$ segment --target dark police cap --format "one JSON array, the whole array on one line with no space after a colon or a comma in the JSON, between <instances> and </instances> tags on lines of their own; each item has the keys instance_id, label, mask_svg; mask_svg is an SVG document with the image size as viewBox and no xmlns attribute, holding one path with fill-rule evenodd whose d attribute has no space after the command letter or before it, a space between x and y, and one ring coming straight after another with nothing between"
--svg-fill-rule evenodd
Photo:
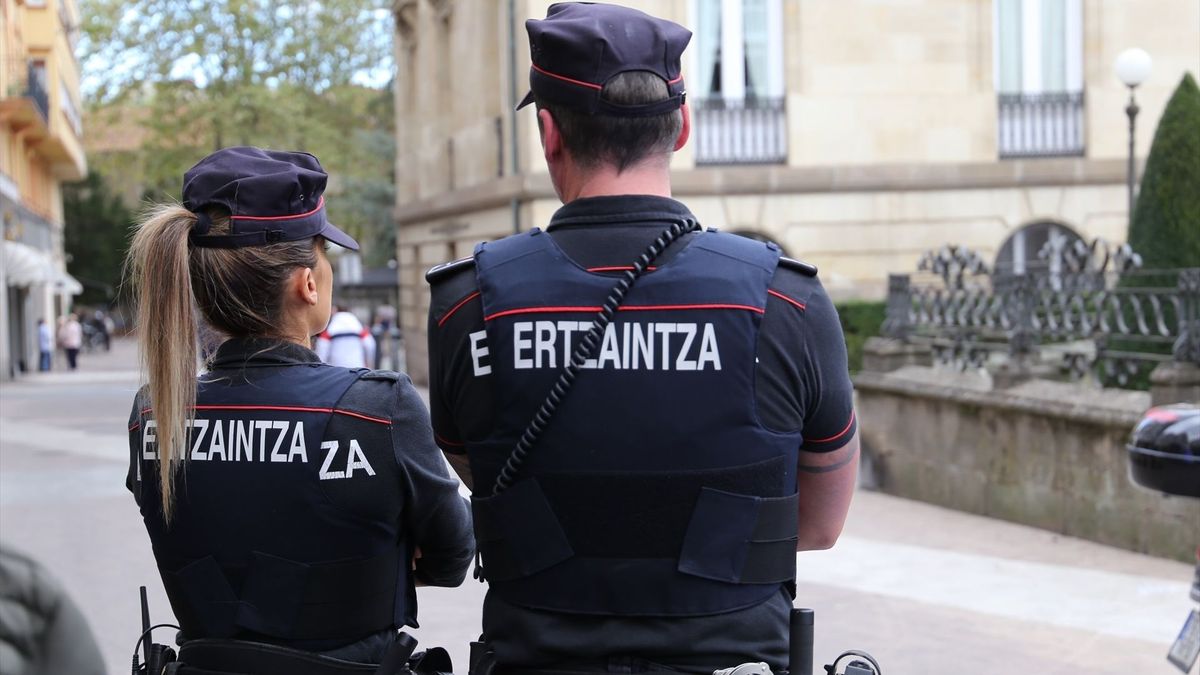
<instances>
[{"instance_id":1,"label":"dark police cap","mask_svg":"<svg viewBox=\"0 0 1200 675\"><path fill-rule=\"evenodd\" d=\"M328 177L316 157L308 153L265 150L253 147L241 146L222 149L207 156L185 173L183 189L183 206L200 217L189 236L189 242L194 246L214 248L235 248L301 240L320 236L331 242L352 250L359 250L358 242L327 221L323 195ZM207 235L211 225L205 209L213 206L221 207L231 213L231 232L226 235Z\"/></svg>"},{"instance_id":2,"label":"dark police cap","mask_svg":"<svg viewBox=\"0 0 1200 675\"><path fill-rule=\"evenodd\" d=\"M654 17L634 9L598 3L558 3L550 6L545 19L525 21L531 49L530 91L519 105L519 109L538 99L587 113L617 116L646 116L662 114L678 109L684 102L684 85L681 73L681 56L691 37L691 32L676 23ZM645 105L619 105L602 100L600 94L604 84L619 73L644 70L660 77L668 84L669 99Z\"/></svg>"}]
</instances>

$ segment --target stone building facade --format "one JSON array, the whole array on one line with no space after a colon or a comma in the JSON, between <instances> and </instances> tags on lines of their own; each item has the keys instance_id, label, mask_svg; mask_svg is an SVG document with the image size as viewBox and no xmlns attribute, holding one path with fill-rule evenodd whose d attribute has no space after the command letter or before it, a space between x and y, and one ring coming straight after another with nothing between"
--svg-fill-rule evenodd
<instances>
[{"instance_id":1,"label":"stone building facade","mask_svg":"<svg viewBox=\"0 0 1200 675\"><path fill-rule=\"evenodd\" d=\"M790 255L815 263L834 298L881 298L889 271L911 271L923 252L947 243L964 244L1003 265L1024 265L1052 230L1089 239L1124 240L1127 226L1127 90L1112 72L1116 55L1128 47L1144 47L1154 58L1153 75L1135 92L1141 109L1136 136L1138 156L1143 158L1166 100L1185 72L1200 73L1200 3L1184 0L642 0L623 3L678 21L695 32L683 65L693 123L693 137L673 161L675 195L689 205L704 225L772 239ZM434 264L470 254L475 243L545 224L558 205L542 159L534 112L511 110L527 89L528 49L523 20L545 15L545 0L396 0L397 241L401 294L400 317L414 380L424 381L427 290L422 273Z\"/></svg>"},{"instance_id":2,"label":"stone building facade","mask_svg":"<svg viewBox=\"0 0 1200 675\"><path fill-rule=\"evenodd\" d=\"M63 214L61 184L83 178L88 170L82 143L82 104L79 85L80 67L74 51L80 18L75 0L0 0L0 224L3 230L0 265L0 379L8 379L21 370L34 369L38 364L37 320L43 318L53 325L56 317L69 310L71 297L83 288L67 274L63 248Z\"/></svg>"}]
</instances>

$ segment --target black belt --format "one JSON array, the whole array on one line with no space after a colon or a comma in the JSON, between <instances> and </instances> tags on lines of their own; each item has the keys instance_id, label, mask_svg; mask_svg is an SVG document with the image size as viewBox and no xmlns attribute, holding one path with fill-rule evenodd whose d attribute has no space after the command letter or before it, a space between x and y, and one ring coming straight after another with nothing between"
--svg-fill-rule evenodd
<instances>
[{"instance_id":1,"label":"black belt","mask_svg":"<svg viewBox=\"0 0 1200 675\"><path fill-rule=\"evenodd\" d=\"M504 665L498 665L487 675L598 675L612 673L612 671L605 668L562 670L551 668L538 668L504 667ZM633 675L684 675L693 672L690 670L635 670ZM787 670L774 670L775 675L787 675ZM712 673L713 670L704 670L704 673Z\"/></svg>"},{"instance_id":2,"label":"black belt","mask_svg":"<svg viewBox=\"0 0 1200 675\"><path fill-rule=\"evenodd\" d=\"M402 639L397 641L381 665L358 663L275 645L237 640L196 639L185 642L179 650L180 675L276 675L284 672L290 675L358 675L373 674L386 675L409 672L406 663L416 641L410 638L407 642Z\"/></svg>"}]
</instances>

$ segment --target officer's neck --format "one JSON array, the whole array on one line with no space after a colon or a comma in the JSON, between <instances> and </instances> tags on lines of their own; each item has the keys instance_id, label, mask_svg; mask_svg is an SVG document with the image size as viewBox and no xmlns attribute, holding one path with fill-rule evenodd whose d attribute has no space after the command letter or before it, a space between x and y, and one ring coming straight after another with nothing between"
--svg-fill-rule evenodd
<instances>
[{"instance_id":1,"label":"officer's neck","mask_svg":"<svg viewBox=\"0 0 1200 675\"><path fill-rule=\"evenodd\" d=\"M649 160L618 171L614 165L603 163L590 169L567 173L559 186L559 196L564 204L583 198L606 196L631 195L650 195L666 197L672 197L669 166L666 161L656 160Z\"/></svg>"}]
</instances>

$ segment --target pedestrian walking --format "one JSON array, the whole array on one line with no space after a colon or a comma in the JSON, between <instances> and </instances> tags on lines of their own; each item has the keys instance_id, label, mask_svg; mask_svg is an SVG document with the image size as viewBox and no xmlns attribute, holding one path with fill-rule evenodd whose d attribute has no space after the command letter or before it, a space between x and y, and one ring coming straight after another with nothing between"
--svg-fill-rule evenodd
<instances>
[{"instance_id":1,"label":"pedestrian walking","mask_svg":"<svg viewBox=\"0 0 1200 675\"><path fill-rule=\"evenodd\" d=\"M98 309L94 312L91 323L95 331L97 343L102 345L106 352L111 350L111 332L112 322L104 311Z\"/></svg>"},{"instance_id":2,"label":"pedestrian walking","mask_svg":"<svg viewBox=\"0 0 1200 675\"><path fill-rule=\"evenodd\" d=\"M83 344L83 328L75 313L70 313L63 324L59 337L59 340L66 355L69 370L75 370L77 366L77 360L79 352Z\"/></svg>"},{"instance_id":3,"label":"pedestrian walking","mask_svg":"<svg viewBox=\"0 0 1200 675\"><path fill-rule=\"evenodd\" d=\"M474 550L469 513L432 438L426 408L407 377L393 372L345 369L322 364L308 345L330 320L333 273L325 248L331 243L357 251L358 243L326 220L324 193L327 177L314 155L234 146L209 155L184 174L182 205L160 205L136 228L128 263L137 289L143 366L150 382L136 395L130 419L130 465L127 484L140 508L167 594L181 626L179 659L208 673L360 673L405 648L397 629L416 625L415 585L460 585ZM226 338L204 372L196 376L199 328L194 309Z\"/></svg>"},{"instance_id":4,"label":"pedestrian walking","mask_svg":"<svg viewBox=\"0 0 1200 675\"><path fill-rule=\"evenodd\" d=\"M52 329L44 318L39 318L38 323L39 367L39 371L45 372L51 370L52 361L55 345L55 341Z\"/></svg>"},{"instance_id":5,"label":"pedestrian walking","mask_svg":"<svg viewBox=\"0 0 1200 675\"><path fill-rule=\"evenodd\" d=\"M331 365L352 368L375 368L377 346L376 341L371 332L351 311L336 307L329 323L316 339L315 350L322 361Z\"/></svg>"}]
</instances>

